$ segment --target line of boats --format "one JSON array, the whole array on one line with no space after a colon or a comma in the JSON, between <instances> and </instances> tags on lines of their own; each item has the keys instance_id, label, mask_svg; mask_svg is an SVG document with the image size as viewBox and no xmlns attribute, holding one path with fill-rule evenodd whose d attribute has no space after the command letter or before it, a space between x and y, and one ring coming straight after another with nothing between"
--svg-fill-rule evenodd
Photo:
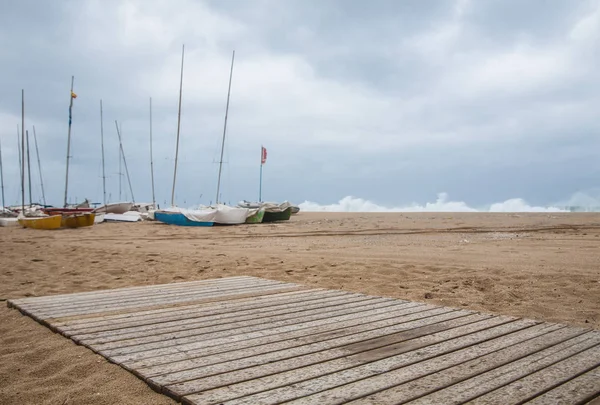
<instances>
[{"instance_id":1,"label":"line of boats","mask_svg":"<svg viewBox=\"0 0 600 405\"><path fill-rule=\"evenodd\" d=\"M86 203L65 208L61 208L36 205L26 206L23 213L21 207L9 207L3 208L0 214L0 226L12 226L20 225L26 228L48 230L64 228L76 228L87 227L103 222L137 222L143 220L156 221L171 225L204 227L218 225L258 224L289 220L292 215L298 213L300 209L286 201L280 204L274 203L253 203L246 201L241 201L236 208L222 204L191 209L173 207L165 209L158 209L152 204L136 204L129 202L113 203L92 208Z\"/></svg>"},{"instance_id":2,"label":"line of boats","mask_svg":"<svg viewBox=\"0 0 600 405\"><path fill-rule=\"evenodd\" d=\"M3 207L0 213L0 226L20 225L27 228L40 229L78 228L91 226L104 221L136 222L140 220L155 220L169 225L186 226L199 226L255 224L289 220L291 216L299 211L299 207L293 205L288 202L278 203L241 201L235 206L230 206L220 203L220 188L224 149L235 54L235 50L232 55L222 140L215 204L210 206L201 206L195 209L178 208L175 203L175 191L180 134L181 107L183 83L183 67L185 46L182 51L175 161L170 208L158 209L156 203L144 204L129 202L107 203L106 194L106 180L104 164L104 142L102 100L100 100L100 130L102 150L102 171L104 204L96 208L90 207L89 201L76 205L67 205L72 114L73 101L77 96L73 91L74 76L71 81L64 202L64 208L37 205L31 203L31 171L25 167L25 161L29 167L29 159L25 157L26 138L24 104L24 91L22 91L21 148L20 153L22 205L16 207ZM118 123L114 122L119 139L120 155L119 161L124 163L132 199L134 199ZM152 100L150 97L150 161L152 184L152 197L155 202L152 148ZM266 160L266 149L261 146L259 193L259 201L262 197L262 167ZM25 172L29 173L29 205L25 205ZM4 204L4 190L2 181L2 203ZM0 175L1 171L1 151L0 153Z\"/></svg>"}]
</instances>

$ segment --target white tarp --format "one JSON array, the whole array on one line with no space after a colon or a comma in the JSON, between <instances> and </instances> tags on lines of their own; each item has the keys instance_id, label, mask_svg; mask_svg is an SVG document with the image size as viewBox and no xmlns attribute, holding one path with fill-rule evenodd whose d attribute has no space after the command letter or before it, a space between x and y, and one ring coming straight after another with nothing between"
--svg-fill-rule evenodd
<instances>
[{"instance_id":1,"label":"white tarp","mask_svg":"<svg viewBox=\"0 0 600 405\"><path fill-rule=\"evenodd\" d=\"M104 215L104 220L108 222L136 222L142 220L141 215L137 212L133 212L133 214L117 214L109 213Z\"/></svg>"},{"instance_id":2,"label":"white tarp","mask_svg":"<svg viewBox=\"0 0 600 405\"><path fill-rule=\"evenodd\" d=\"M159 210L156 212L163 212L180 213L182 214L191 221L198 222L214 222L217 215L217 210L212 208L196 209L195 210L176 207L172 207L165 209Z\"/></svg>"},{"instance_id":3,"label":"white tarp","mask_svg":"<svg viewBox=\"0 0 600 405\"><path fill-rule=\"evenodd\" d=\"M282 212L286 210L287 208L291 207L291 205L288 201L284 201L284 202L280 204L276 203L271 203L267 202L262 204L261 207L262 208L267 212Z\"/></svg>"},{"instance_id":4,"label":"white tarp","mask_svg":"<svg viewBox=\"0 0 600 405\"><path fill-rule=\"evenodd\" d=\"M217 209L217 215L216 213L215 223L222 224L244 224L248 216L250 210L248 208L234 207L219 204L216 209Z\"/></svg>"}]
</instances>

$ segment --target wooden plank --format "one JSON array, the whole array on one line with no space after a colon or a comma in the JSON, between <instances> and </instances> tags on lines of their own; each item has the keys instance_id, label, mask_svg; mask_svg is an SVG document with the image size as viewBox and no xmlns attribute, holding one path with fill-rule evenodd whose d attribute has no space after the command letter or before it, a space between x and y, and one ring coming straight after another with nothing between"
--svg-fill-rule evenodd
<instances>
[{"instance_id":1,"label":"wooden plank","mask_svg":"<svg viewBox=\"0 0 600 405\"><path fill-rule=\"evenodd\" d=\"M476 376L409 402L413 405L425 405L437 403L456 404L461 404L521 378L572 356L600 343L600 335L596 332L589 332L566 341L508 364Z\"/></svg>"},{"instance_id":2,"label":"wooden plank","mask_svg":"<svg viewBox=\"0 0 600 405\"><path fill-rule=\"evenodd\" d=\"M129 310L135 308L140 308L146 305L152 305L156 306L161 305L188 302L201 302L213 298L222 301L230 299L233 297L252 293L255 294L270 291L278 291L299 288L291 283L290 285L261 286L242 289L220 294L204 294L200 295L194 294L180 298L167 297L162 299L152 299L123 305L122 303L106 304L84 309L74 309L62 311L60 309L52 312L39 311L35 311L41 319L48 319L69 317L75 315L97 314L105 312ZM30 312L35 312L26 308L18 308Z\"/></svg>"},{"instance_id":3,"label":"wooden plank","mask_svg":"<svg viewBox=\"0 0 600 405\"><path fill-rule=\"evenodd\" d=\"M547 330L550 326L526 320L518 320L478 332L425 347L407 348L399 345L397 354L393 352L379 359L377 349L365 355L359 354L356 359L364 364L288 386L229 401L226 404L275 404L283 402L315 404L322 403L333 404L344 403L403 381L411 376L449 364L458 360L472 358L501 346L539 334Z\"/></svg>"},{"instance_id":4,"label":"wooden plank","mask_svg":"<svg viewBox=\"0 0 600 405\"><path fill-rule=\"evenodd\" d=\"M406 402L427 394L444 388L495 368L505 365L529 355L556 345L585 333L582 329L565 327L550 332L479 357L416 379L403 384L398 385L351 402L356 405L361 404L370 404L393 405ZM447 403L446 398L441 403Z\"/></svg>"},{"instance_id":5,"label":"wooden plank","mask_svg":"<svg viewBox=\"0 0 600 405\"><path fill-rule=\"evenodd\" d=\"M363 363L357 355L353 357L345 355L336 359L301 367L262 377L203 391L200 393L187 396L188 401L200 403L218 403L297 383L350 368ZM411 351L418 347L425 347L490 328L509 321L500 317L492 317L488 315L474 314L464 317L438 323L440 331L445 328L443 332L437 332L430 327L436 324L417 327L405 334L405 342L402 349L397 343L389 348L397 354L406 351ZM376 355L384 359L387 355L384 350L379 350ZM386 344L381 339L381 345Z\"/></svg>"},{"instance_id":6,"label":"wooden plank","mask_svg":"<svg viewBox=\"0 0 600 405\"><path fill-rule=\"evenodd\" d=\"M327 358L338 356L342 357L365 349L353 349L349 344L383 336L380 329L369 332L297 346L288 345L280 350L263 352L256 355L251 355L246 351L221 354L211 363L207 357L148 368L138 370L138 372L146 377L151 376L156 383L163 384L169 384L199 378L203 376L226 372L295 357L316 353L322 356L327 349ZM414 320L415 314L404 317L405 322L399 323L393 332L387 335L385 341L379 342L377 347L388 345L453 327L454 323L445 321L463 318L471 314L439 308L429 311L432 316Z\"/></svg>"},{"instance_id":7,"label":"wooden plank","mask_svg":"<svg viewBox=\"0 0 600 405\"><path fill-rule=\"evenodd\" d=\"M153 285L140 286L102 290L98 290L76 293L60 294L37 297L29 297L10 300L8 302L16 306L26 303L40 303L66 301L66 302L77 299L84 299L88 297L101 296L119 296L124 293L134 293L140 291L144 292L162 289L177 288L189 288L189 286L202 285L213 285L223 283L227 283L246 280L257 280L257 277L243 276L218 279L201 280L182 282Z\"/></svg>"},{"instance_id":8,"label":"wooden plank","mask_svg":"<svg viewBox=\"0 0 600 405\"><path fill-rule=\"evenodd\" d=\"M306 304L301 307L286 308L279 311L268 311L260 312L255 310L247 316L240 316L228 319L208 317L191 319L179 321L165 322L159 328L155 325L130 328L123 332L110 331L106 333L84 334L80 335L75 334L71 337L77 341L83 341L87 344L100 345L115 342L134 340L138 341L143 338L160 335L161 339L169 339L196 334L195 332L209 327L213 331L233 329L239 326L246 326L264 324L266 317L270 324L289 319L296 319L307 315L371 304L373 302L380 302L381 299L363 296L364 297L344 297L318 301L312 304Z\"/></svg>"},{"instance_id":9,"label":"wooden plank","mask_svg":"<svg viewBox=\"0 0 600 405\"><path fill-rule=\"evenodd\" d=\"M68 304L55 306L47 304L39 306L32 306L25 303L19 307L28 310L33 310L56 317L56 314L67 313L71 312L76 313L94 313L88 310L99 309L106 309L114 307L122 307L143 304L147 302L156 302L160 303L180 300L178 298L188 297L187 300L193 301L193 298L198 296L211 297L225 296L250 290L254 291L261 290L281 288L298 288L298 285L290 283L254 283L249 285L239 286L233 286L221 289L201 290L191 289L176 293L172 292L164 292L136 297L126 298L114 298L99 302L76 302Z\"/></svg>"},{"instance_id":10,"label":"wooden plank","mask_svg":"<svg viewBox=\"0 0 600 405\"><path fill-rule=\"evenodd\" d=\"M323 376L309 381L318 384L336 387L343 381L343 377L353 374L353 370L363 375L361 368L357 370L355 366L364 363L367 368L370 360L376 367L382 365L376 361L381 360L386 365L406 362L408 364L420 361L424 358L431 357L478 342L535 325L534 321L524 321L520 320L503 324L474 333L466 335L461 335L461 339L442 340L441 342L432 339L433 334L411 341L389 346L383 350L375 349L366 354L360 353L343 357L345 370L330 374L330 365L327 361L327 354L306 356L216 375L176 384L163 386L163 391L175 396L187 395L254 379L264 377L309 365L317 365L322 369ZM284 387L244 398L241 403L261 403L265 401L275 403L282 402L313 393L311 386L304 394L302 386L308 383L297 383L292 386ZM445 332L438 332L438 336L445 333L452 335L457 332L453 330ZM380 368L372 371L376 373L384 371ZM341 375L341 380L331 377Z\"/></svg>"},{"instance_id":11,"label":"wooden plank","mask_svg":"<svg viewBox=\"0 0 600 405\"><path fill-rule=\"evenodd\" d=\"M529 400L542 393L568 381L575 377L592 370L600 365L600 344L593 347L518 380L468 402L470 404L487 404L491 405L518 404Z\"/></svg>"},{"instance_id":12,"label":"wooden plank","mask_svg":"<svg viewBox=\"0 0 600 405\"><path fill-rule=\"evenodd\" d=\"M169 307L152 310L136 310L123 314L105 316L97 315L91 318L68 320L60 322L52 321L55 325L66 332L75 330L87 333L93 332L146 324L155 319L160 319L169 316L175 319L179 315L183 317L200 313L209 315L218 314L230 315L242 310L258 309L271 306L309 301L326 297L339 297L349 295L360 295L341 291L335 291L319 289L303 290L280 293L248 298L235 299L225 302L190 304L174 307Z\"/></svg>"},{"instance_id":13,"label":"wooden plank","mask_svg":"<svg viewBox=\"0 0 600 405\"><path fill-rule=\"evenodd\" d=\"M208 293L217 293L221 291L225 291L245 288L250 287L279 285L290 284L276 281L250 280L246 280L233 283L225 283L217 285L182 286L175 288L164 288L147 291L141 290L136 293L124 292L117 295L105 296L93 298L79 299L74 299L66 302L57 300L41 303L34 303L26 302L19 304L21 307L31 309L43 309L48 310L58 308L88 307L105 303L110 303L115 301L124 302L139 300L145 298L157 298L167 296L175 296L195 293L199 294Z\"/></svg>"},{"instance_id":14,"label":"wooden plank","mask_svg":"<svg viewBox=\"0 0 600 405\"><path fill-rule=\"evenodd\" d=\"M339 291L316 289L310 290L296 290L280 292L276 291L248 297L238 297L225 301L203 302L190 304L186 303L175 306L162 306L157 309L133 309L124 313L109 315L101 314L89 315L83 318L76 318L54 319L52 323L65 332L72 330L104 330L109 327L113 326L117 329L124 324L136 323L139 319L142 324L148 320L168 316L173 316L181 312L185 314L199 311L208 314L235 312L241 308L259 308L283 301L293 302L297 300L314 299L325 296L362 295ZM311 298L303 298L307 295Z\"/></svg>"},{"instance_id":15,"label":"wooden plank","mask_svg":"<svg viewBox=\"0 0 600 405\"><path fill-rule=\"evenodd\" d=\"M587 403L600 395L600 367L597 367L585 373L527 402L528 405L546 405L548 404L559 405L582 404Z\"/></svg>"},{"instance_id":16,"label":"wooden plank","mask_svg":"<svg viewBox=\"0 0 600 405\"><path fill-rule=\"evenodd\" d=\"M396 304L392 299L377 299L367 303L358 302L341 306L337 309L329 312L321 311L308 311L312 314L283 321L271 322L267 319L260 323L234 328L219 329L215 328L211 330L202 329L162 336L158 338L152 336L109 343L91 345L97 350L111 356L157 349L228 336L241 335L246 336L251 333L263 331L267 333L279 330L278 328L295 327L314 321L327 320L335 322L336 318L355 315L368 310L385 309ZM80 342L87 345L85 341Z\"/></svg>"},{"instance_id":17,"label":"wooden plank","mask_svg":"<svg viewBox=\"0 0 600 405\"><path fill-rule=\"evenodd\" d=\"M372 299L362 296L335 295L315 298L304 296L304 300L288 301L274 305L236 311L229 311L211 316L200 310L190 311L180 311L176 317L170 313L159 318L153 318L143 323L138 322L119 325L119 329L114 329L114 326L109 329L94 330L86 329L73 329L69 331L70 335L82 339L98 339L102 338L116 340L134 337L141 337L144 333L153 334L193 327L225 324L235 321L258 319L267 316L275 316L302 312L310 309L331 307L350 302L365 301Z\"/></svg>"},{"instance_id":18,"label":"wooden plank","mask_svg":"<svg viewBox=\"0 0 600 405\"><path fill-rule=\"evenodd\" d=\"M242 350L247 351L256 348L271 348L286 347L291 345L290 341L296 342L300 345L379 329L392 328L396 325L403 322L405 316L413 314L415 319L424 318L429 316L428 312L438 307L415 303L406 303L392 307L383 314L336 323L332 323L271 335L234 342L228 342L200 348L183 350L168 354L160 354L139 360L126 361L120 362L126 369L136 369L181 361L231 351Z\"/></svg>"},{"instance_id":19,"label":"wooden plank","mask_svg":"<svg viewBox=\"0 0 600 405\"><path fill-rule=\"evenodd\" d=\"M7 304L129 370L153 387L187 404L272 404L285 402L291 404L336 403L376 404L477 403L583 403L600 395L600 332L509 317L480 314L470 311L332 290L312 289L296 284L250 277L208 280L10 300Z\"/></svg>"},{"instance_id":20,"label":"wooden plank","mask_svg":"<svg viewBox=\"0 0 600 405\"><path fill-rule=\"evenodd\" d=\"M288 339L294 336L303 336L365 323L373 319L390 318L390 313L397 309L401 309L405 304L400 303L386 307L363 311L356 311L351 314L333 318L320 319L299 325L293 325L238 335L233 335L185 344L140 352L131 351L120 354L107 352L103 354L113 362L124 363L146 359L154 357L179 354L186 358L189 353L198 350L202 350L207 347L220 345L253 344L260 339L265 340L269 339L276 340Z\"/></svg>"}]
</instances>

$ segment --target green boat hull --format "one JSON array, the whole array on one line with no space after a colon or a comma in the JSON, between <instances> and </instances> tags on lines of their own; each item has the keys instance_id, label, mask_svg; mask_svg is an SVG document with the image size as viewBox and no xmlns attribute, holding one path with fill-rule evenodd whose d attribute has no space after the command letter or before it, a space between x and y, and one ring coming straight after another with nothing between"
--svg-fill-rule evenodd
<instances>
[{"instance_id":1,"label":"green boat hull","mask_svg":"<svg viewBox=\"0 0 600 405\"><path fill-rule=\"evenodd\" d=\"M264 215L262 222L269 222L282 221L289 220L291 215L292 209L293 208L289 207L283 211L279 212L265 212Z\"/></svg>"},{"instance_id":2,"label":"green boat hull","mask_svg":"<svg viewBox=\"0 0 600 405\"><path fill-rule=\"evenodd\" d=\"M255 224L262 223L264 218L265 212L262 208L254 214L250 216L246 219L246 223L249 224Z\"/></svg>"}]
</instances>

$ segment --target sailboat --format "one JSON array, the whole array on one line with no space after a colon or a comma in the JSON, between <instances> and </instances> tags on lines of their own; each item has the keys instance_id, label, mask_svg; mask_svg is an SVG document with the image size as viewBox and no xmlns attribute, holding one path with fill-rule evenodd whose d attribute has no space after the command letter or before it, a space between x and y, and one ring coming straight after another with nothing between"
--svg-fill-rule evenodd
<instances>
[{"instance_id":1,"label":"sailboat","mask_svg":"<svg viewBox=\"0 0 600 405\"><path fill-rule=\"evenodd\" d=\"M262 180L263 166L266 162L267 158L267 150L261 145L260 171L259 186L259 202L252 202L243 200L238 203L238 207L242 207L257 210L256 216L262 211L262 222L274 222L278 221L289 220L292 214L299 211L299 207L294 206L285 200L282 204L274 203L262 202ZM253 223L250 217L249 217L247 223Z\"/></svg>"},{"instance_id":2,"label":"sailboat","mask_svg":"<svg viewBox=\"0 0 600 405\"><path fill-rule=\"evenodd\" d=\"M175 158L173 180L171 200L171 208L157 210L153 212L154 219L165 224L183 226L208 227L213 226L216 213L216 210L190 210L179 208L175 206L175 192L179 147L181 115L182 89L183 79L184 57L185 46L183 44L182 51L180 82L178 112L176 144Z\"/></svg>"},{"instance_id":3,"label":"sailboat","mask_svg":"<svg viewBox=\"0 0 600 405\"><path fill-rule=\"evenodd\" d=\"M61 227L75 228L91 226L95 223L95 214L93 208L89 207L89 200L85 199L84 202L77 204L68 204L68 191L69 169L69 165L71 138L72 112L73 100L78 96L73 92L74 76L72 76L70 93L69 116L66 165L64 203L63 208L45 208L44 211L48 215L61 217Z\"/></svg>"},{"instance_id":4,"label":"sailboat","mask_svg":"<svg viewBox=\"0 0 600 405\"><path fill-rule=\"evenodd\" d=\"M49 216L38 211L34 212L26 212L25 207L25 147L24 112L24 90L22 90L22 115L21 138L21 194L22 199L21 212L19 213L18 220L19 224L26 228L37 229L51 230L60 228L62 217L61 215L53 215Z\"/></svg>"}]
</instances>

